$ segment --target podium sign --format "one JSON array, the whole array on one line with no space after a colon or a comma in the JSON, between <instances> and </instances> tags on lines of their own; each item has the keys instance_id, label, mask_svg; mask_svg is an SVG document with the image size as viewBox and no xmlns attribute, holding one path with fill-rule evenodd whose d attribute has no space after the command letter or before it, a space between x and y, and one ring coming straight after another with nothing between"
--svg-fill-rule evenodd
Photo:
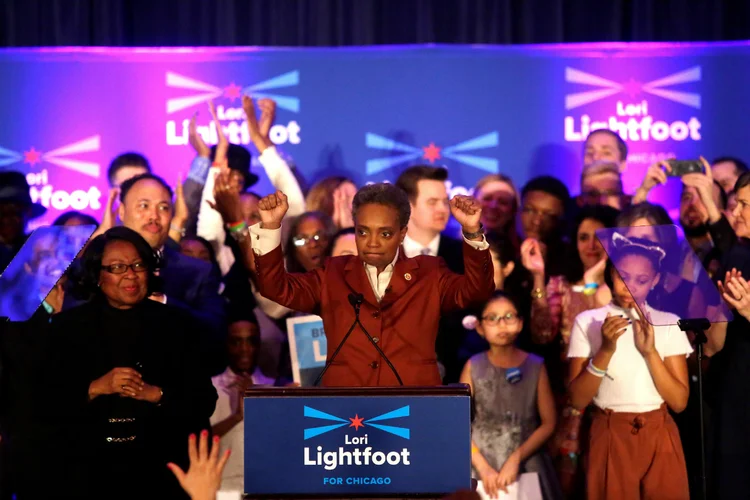
<instances>
[{"instance_id":1,"label":"podium sign","mask_svg":"<svg viewBox=\"0 0 750 500\"><path fill-rule=\"evenodd\" d=\"M471 487L470 414L470 398L468 386L425 388L317 388L251 389L244 400L245 408L245 492L248 497L319 496L331 497L396 496L408 495L439 496Z\"/></svg>"}]
</instances>

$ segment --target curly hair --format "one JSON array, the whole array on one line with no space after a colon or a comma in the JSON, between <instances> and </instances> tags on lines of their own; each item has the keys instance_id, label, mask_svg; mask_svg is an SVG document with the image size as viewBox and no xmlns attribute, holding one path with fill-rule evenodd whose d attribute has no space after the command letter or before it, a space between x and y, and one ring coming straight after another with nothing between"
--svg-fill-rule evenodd
<instances>
[{"instance_id":1,"label":"curly hair","mask_svg":"<svg viewBox=\"0 0 750 500\"><path fill-rule=\"evenodd\" d=\"M389 183L374 183L359 189L354 197L352 205L352 216L356 222L356 214L359 208L368 204L377 204L387 206L396 209L398 213L400 227L403 228L407 226L411 215L411 210L409 200L407 195L401 188Z\"/></svg>"},{"instance_id":2,"label":"curly hair","mask_svg":"<svg viewBox=\"0 0 750 500\"><path fill-rule=\"evenodd\" d=\"M96 237L89 243L81 257L71 270L71 280L73 284L72 292L75 297L82 300L88 300L102 294L99 284L103 256L106 248L111 242L122 241L132 244L147 268L147 296L161 290L161 282L156 273L162 266L161 260L144 238L136 232L123 226L117 226Z\"/></svg>"}]
</instances>

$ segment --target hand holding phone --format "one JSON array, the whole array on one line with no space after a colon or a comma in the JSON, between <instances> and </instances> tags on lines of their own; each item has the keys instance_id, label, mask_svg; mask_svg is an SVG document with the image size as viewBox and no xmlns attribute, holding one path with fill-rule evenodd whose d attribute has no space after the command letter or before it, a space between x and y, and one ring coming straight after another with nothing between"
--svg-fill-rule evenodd
<instances>
[{"instance_id":1,"label":"hand holding phone","mask_svg":"<svg viewBox=\"0 0 750 500\"><path fill-rule=\"evenodd\" d=\"M672 170L666 170L667 175L671 177L681 177L687 174L694 173L704 173L704 168L701 160L667 160L667 162L670 166Z\"/></svg>"}]
</instances>

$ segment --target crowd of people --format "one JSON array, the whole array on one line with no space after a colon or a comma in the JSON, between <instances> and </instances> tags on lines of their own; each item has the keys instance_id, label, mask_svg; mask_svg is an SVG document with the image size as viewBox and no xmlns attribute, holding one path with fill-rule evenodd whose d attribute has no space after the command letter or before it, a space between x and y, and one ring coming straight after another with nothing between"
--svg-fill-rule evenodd
<instances>
[{"instance_id":1,"label":"crowd of people","mask_svg":"<svg viewBox=\"0 0 750 500\"><path fill-rule=\"evenodd\" d=\"M196 154L185 182L173 187L153 172L145 155L126 152L113 160L107 173L111 188L102 221L78 212L63 213L52 225L98 227L87 245L28 322L7 325L2 336L1 499L48 496L51 484L87 499L112 491L110 498L181 498L188 464L198 456L185 448L186 437L208 430L231 455L222 458L223 490L243 491L243 450L243 394L248 387L293 385L286 318L311 313L322 316L331 351L342 341L354 315L346 293L362 293L361 318L378 350L364 336L354 335L322 379L325 386L436 385L460 382L470 385L476 409L472 427L472 472L492 498L530 471L537 473L544 499L698 498L701 488L700 408L704 409L710 498L744 498L750 486L750 400L743 391L750 369L750 251L743 240L750 236L750 172L742 160L724 156L683 177L678 223L685 237L683 247L666 209L647 200L673 173L668 160L649 166L636 193L624 193L622 178L629 148L619 135L606 129L592 131L584 144L579 196L572 196L566 184L552 176L534 177L519 188L505 173L480 178L470 196L447 196L448 169L423 164L405 168L394 182L360 186L345 177L320 178L309 189L289 158L269 141L276 109L273 100L243 98L254 154L226 140L212 107L219 143L208 148L192 120L189 141ZM0 268L4 268L25 242L27 223L45 211L31 200L24 174L0 172ZM676 327L687 306L696 311L707 299L694 293L700 275L716 282L716 296L735 313L731 322L711 325L705 347L706 398L698 399L693 334ZM261 167L273 185L274 193L254 192ZM452 216L461 229L447 231Z\"/></svg>"}]
</instances>

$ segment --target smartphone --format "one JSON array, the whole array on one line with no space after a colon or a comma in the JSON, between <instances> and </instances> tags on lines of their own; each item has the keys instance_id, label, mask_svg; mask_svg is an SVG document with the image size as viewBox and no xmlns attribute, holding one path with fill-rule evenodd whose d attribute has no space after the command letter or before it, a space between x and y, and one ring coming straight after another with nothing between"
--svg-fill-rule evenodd
<instances>
[{"instance_id":1,"label":"smartphone","mask_svg":"<svg viewBox=\"0 0 750 500\"><path fill-rule=\"evenodd\" d=\"M699 160L667 160L667 163L671 166L671 171L666 171L667 176L674 177L680 177L687 174L694 173L704 173L704 168L702 162Z\"/></svg>"}]
</instances>

